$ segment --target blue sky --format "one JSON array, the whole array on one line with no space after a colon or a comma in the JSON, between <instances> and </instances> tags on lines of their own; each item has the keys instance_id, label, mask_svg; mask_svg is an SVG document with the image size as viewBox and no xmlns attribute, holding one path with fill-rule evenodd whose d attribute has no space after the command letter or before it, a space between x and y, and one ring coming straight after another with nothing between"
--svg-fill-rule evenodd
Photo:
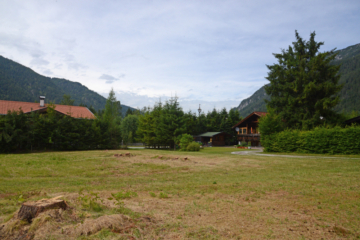
<instances>
[{"instance_id":1,"label":"blue sky","mask_svg":"<svg viewBox=\"0 0 360 240\"><path fill-rule=\"evenodd\" d=\"M276 60L271 53L277 53L288 47L295 38L295 28L303 38L308 39L311 31L316 31L316 40L326 42L320 51L326 51L335 48L341 49L360 42L360 1L355 0L269 1L168 1L65 1L61 0L33 1L0 0L0 55L13 60L31 68L38 73L51 77L57 77L79 82L106 97L112 87L121 103L135 107L151 106L160 99L164 101L171 96L177 95L184 110L196 111L200 103L204 112L216 108L229 108L237 106L241 100L248 97L267 82L265 78L267 74L266 64L272 64Z\"/></svg>"}]
</instances>

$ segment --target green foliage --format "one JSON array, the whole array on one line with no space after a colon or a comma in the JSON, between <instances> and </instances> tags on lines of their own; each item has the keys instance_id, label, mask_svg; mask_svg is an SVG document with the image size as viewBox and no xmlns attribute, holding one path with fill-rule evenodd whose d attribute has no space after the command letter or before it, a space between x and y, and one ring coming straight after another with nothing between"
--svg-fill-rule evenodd
<instances>
[{"instance_id":1,"label":"green foliage","mask_svg":"<svg viewBox=\"0 0 360 240\"><path fill-rule=\"evenodd\" d=\"M180 145L181 150L186 150L189 144L194 141L194 138L189 134L182 134L181 137L179 145Z\"/></svg>"},{"instance_id":2,"label":"green foliage","mask_svg":"<svg viewBox=\"0 0 360 240\"><path fill-rule=\"evenodd\" d=\"M165 102L165 104L159 103L155 104L152 110L148 109L139 119L139 124L138 128L137 133L139 140L143 142L148 145L156 146L163 145L170 146L170 148L175 148L175 144L177 139L185 130L184 117L183 119L184 113L178 103L177 98L171 98L170 100Z\"/></svg>"},{"instance_id":3,"label":"green foliage","mask_svg":"<svg viewBox=\"0 0 360 240\"><path fill-rule=\"evenodd\" d=\"M340 98L340 102L336 105L334 109L337 113L341 113L348 114L355 110L356 112L360 107L360 98L358 97L360 89L360 43L340 50L334 51L337 55L335 59L330 63L340 67L339 73L340 77L339 83L344 85L338 95ZM258 90L250 97L242 101L237 108L240 110L242 116L246 116L255 110L258 111L266 111L266 104L264 100L269 100L270 98L265 91L265 85Z\"/></svg>"},{"instance_id":4,"label":"green foliage","mask_svg":"<svg viewBox=\"0 0 360 240\"><path fill-rule=\"evenodd\" d=\"M120 141L120 131L114 133L108 132L111 130L109 122L106 122L101 119L90 120L86 119L75 119L65 115L56 114L54 107L49 106L47 114L37 114L39 113L25 114L21 112L10 112L6 115L0 116L0 153L9 152L43 150L83 150L111 148L118 148Z\"/></svg>"},{"instance_id":5,"label":"green foliage","mask_svg":"<svg viewBox=\"0 0 360 240\"><path fill-rule=\"evenodd\" d=\"M269 135L262 139L262 145L264 146L264 150L268 152L287 152L310 153L317 153L321 154L325 153L330 154L360 154L360 127L356 126L351 126L344 128L336 127L332 128L318 127L311 131L287 130Z\"/></svg>"},{"instance_id":6,"label":"green foliage","mask_svg":"<svg viewBox=\"0 0 360 240\"><path fill-rule=\"evenodd\" d=\"M249 145L250 144L246 142L242 142L241 145L238 146L244 147L248 147Z\"/></svg>"},{"instance_id":7,"label":"green foliage","mask_svg":"<svg viewBox=\"0 0 360 240\"><path fill-rule=\"evenodd\" d=\"M108 125L108 129L109 143L112 148L116 148L119 146L121 137L120 122L121 124L121 106L120 102L116 99L113 89L112 88L107 99L103 115L101 117L101 121L106 124Z\"/></svg>"},{"instance_id":8,"label":"green foliage","mask_svg":"<svg viewBox=\"0 0 360 240\"><path fill-rule=\"evenodd\" d=\"M280 116L273 111L273 109L269 108L268 110L268 114L267 114L259 119L259 131L261 134L261 136L262 138L271 134L279 132L283 130L284 130L283 122Z\"/></svg>"},{"instance_id":9,"label":"green foliage","mask_svg":"<svg viewBox=\"0 0 360 240\"><path fill-rule=\"evenodd\" d=\"M338 54L336 58L332 63L332 64L340 66L339 74L341 74L340 83L345 85L338 94L340 98L340 102L335 108L335 110L340 113L350 114L353 111L359 111L360 107L360 100L359 96L360 88L360 44L350 46L345 49L340 50L336 52Z\"/></svg>"},{"instance_id":10,"label":"green foliage","mask_svg":"<svg viewBox=\"0 0 360 240\"><path fill-rule=\"evenodd\" d=\"M342 86L338 84L340 77L338 73L340 67L329 63L336 58L336 54L332 51L320 53L319 50L324 43L315 41L315 32L311 33L309 41L303 40L295 30L296 42L286 50L282 50L281 54L273 54L279 63L266 67L270 70L267 78L271 84L265 87L266 93L270 96L270 100L266 101L268 107L272 108L277 115L282 119L286 128L306 129L311 129L324 123L336 123L337 117L333 109L339 101L339 97L335 95L341 90Z\"/></svg>"},{"instance_id":11,"label":"green foliage","mask_svg":"<svg viewBox=\"0 0 360 240\"><path fill-rule=\"evenodd\" d=\"M220 111L214 109L206 114L203 113L198 116L190 111L185 114L180 107L177 98L173 98L163 104L161 103L156 103L153 108L144 108L142 111L143 114L139 116L139 120L137 132L138 140L154 148L162 146L169 146L172 148L180 142L181 135L186 132L191 135L198 135L207 132L215 132L222 131L234 136L229 139L228 144L236 142L236 132L231 128L241 120L240 116L238 111L233 109L228 114L225 108ZM185 144L181 149L186 149Z\"/></svg>"},{"instance_id":12,"label":"green foliage","mask_svg":"<svg viewBox=\"0 0 360 240\"><path fill-rule=\"evenodd\" d=\"M193 142L189 144L186 149L188 151L200 151L200 146L197 142Z\"/></svg>"},{"instance_id":13,"label":"green foliage","mask_svg":"<svg viewBox=\"0 0 360 240\"><path fill-rule=\"evenodd\" d=\"M149 193L151 197L156 197L156 194L153 192L151 192Z\"/></svg>"},{"instance_id":14,"label":"green foliage","mask_svg":"<svg viewBox=\"0 0 360 240\"><path fill-rule=\"evenodd\" d=\"M121 132L121 134L124 144L127 144L133 142L137 137L136 132L138 127L139 117L138 115L127 115L121 122L120 128Z\"/></svg>"}]
</instances>

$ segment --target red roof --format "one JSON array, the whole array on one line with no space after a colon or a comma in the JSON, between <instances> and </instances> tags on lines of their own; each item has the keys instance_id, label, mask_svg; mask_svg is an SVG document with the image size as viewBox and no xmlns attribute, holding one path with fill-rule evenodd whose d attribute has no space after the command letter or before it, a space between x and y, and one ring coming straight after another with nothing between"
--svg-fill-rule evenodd
<instances>
[{"instance_id":1,"label":"red roof","mask_svg":"<svg viewBox=\"0 0 360 240\"><path fill-rule=\"evenodd\" d=\"M46 110L47 108L50 104L45 104L45 107L40 107L40 104L38 103L25 102L13 101L0 100L0 115L6 115L10 109L10 111L19 111L20 107L24 113L29 113L35 111ZM54 104L55 108L55 111L76 118L84 118L93 119L97 118L94 115L88 108L80 106L73 106Z\"/></svg>"},{"instance_id":2,"label":"red roof","mask_svg":"<svg viewBox=\"0 0 360 240\"><path fill-rule=\"evenodd\" d=\"M233 128L237 127L238 126L249 119L251 117L255 115L259 116L260 117L264 116L268 113L266 112L260 112L256 111L250 114L242 120L232 127Z\"/></svg>"}]
</instances>

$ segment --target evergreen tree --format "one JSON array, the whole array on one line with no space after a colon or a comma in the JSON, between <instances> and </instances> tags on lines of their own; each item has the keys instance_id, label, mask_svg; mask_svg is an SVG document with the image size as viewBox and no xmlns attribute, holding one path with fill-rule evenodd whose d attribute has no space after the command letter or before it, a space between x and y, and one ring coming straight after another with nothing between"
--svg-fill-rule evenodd
<instances>
[{"instance_id":1,"label":"evergreen tree","mask_svg":"<svg viewBox=\"0 0 360 240\"><path fill-rule=\"evenodd\" d=\"M72 100L70 95L65 94L64 93L63 98L60 103L62 105L68 105L73 106L75 101L76 100Z\"/></svg>"},{"instance_id":2,"label":"evergreen tree","mask_svg":"<svg viewBox=\"0 0 360 240\"><path fill-rule=\"evenodd\" d=\"M146 144L147 145L151 146L155 146L155 131L153 127L153 117L149 109L144 109L144 114L139 116L139 119L137 131L136 133L138 137L137 140Z\"/></svg>"},{"instance_id":3,"label":"evergreen tree","mask_svg":"<svg viewBox=\"0 0 360 240\"><path fill-rule=\"evenodd\" d=\"M161 142L166 144L171 146L170 147L175 149L176 140L181 134L185 132L184 120L183 117L184 113L177 100L179 98L175 97L167 101L166 102L163 107L162 113L159 119L159 124L157 124L156 135L161 138Z\"/></svg>"},{"instance_id":4,"label":"evergreen tree","mask_svg":"<svg viewBox=\"0 0 360 240\"><path fill-rule=\"evenodd\" d=\"M279 63L270 66L267 65L269 72L267 78L271 84L265 87L266 93L270 96L270 100L266 101L268 107L274 109L275 114L278 114L287 128L296 128L309 129L324 123L322 122L332 123L336 122L338 116L334 113L333 109L339 101L337 94L342 88L338 83L340 77L338 73L339 67L329 63L336 58L335 50L321 53L319 50L324 43L315 41L315 32L311 33L309 41L303 40L295 30L296 42L286 50L282 50L282 53L274 54Z\"/></svg>"},{"instance_id":5,"label":"evergreen tree","mask_svg":"<svg viewBox=\"0 0 360 240\"><path fill-rule=\"evenodd\" d=\"M199 132L197 121L196 114L190 111L186 113L184 113L183 117L183 121L185 126L186 131L185 129L186 134L187 133L196 135L200 133Z\"/></svg>"},{"instance_id":6,"label":"evergreen tree","mask_svg":"<svg viewBox=\"0 0 360 240\"><path fill-rule=\"evenodd\" d=\"M125 114L125 117L129 115L134 114L132 113L136 110L133 111L129 108L128 108Z\"/></svg>"},{"instance_id":7,"label":"evergreen tree","mask_svg":"<svg viewBox=\"0 0 360 240\"><path fill-rule=\"evenodd\" d=\"M107 99L104 111L103 115L102 113L102 118L103 124L107 125L107 131L109 135L109 137L110 145L114 148L115 148L120 145L121 133L120 129L121 119L121 106L120 101L117 101L113 90L112 88Z\"/></svg>"},{"instance_id":8,"label":"evergreen tree","mask_svg":"<svg viewBox=\"0 0 360 240\"><path fill-rule=\"evenodd\" d=\"M208 128L207 127L208 123L207 122L207 118L205 114L203 113L201 113L197 120L197 130L196 135L201 134L207 132L208 132Z\"/></svg>"},{"instance_id":9,"label":"evergreen tree","mask_svg":"<svg viewBox=\"0 0 360 240\"><path fill-rule=\"evenodd\" d=\"M136 137L136 132L138 127L139 117L136 115L131 115L131 114L127 116L122 120L120 128L121 128L121 133L124 144L128 145L126 144L133 142L133 141Z\"/></svg>"}]
</instances>

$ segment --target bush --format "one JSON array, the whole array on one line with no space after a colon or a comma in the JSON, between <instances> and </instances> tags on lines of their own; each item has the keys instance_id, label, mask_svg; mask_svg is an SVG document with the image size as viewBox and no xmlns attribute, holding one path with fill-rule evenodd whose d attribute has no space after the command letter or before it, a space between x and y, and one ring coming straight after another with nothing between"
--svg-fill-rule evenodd
<instances>
[{"instance_id":1,"label":"bush","mask_svg":"<svg viewBox=\"0 0 360 240\"><path fill-rule=\"evenodd\" d=\"M326 153L333 154L360 154L360 132L360 127L353 126L344 128L337 127L331 128L318 127L310 131L288 130L262 137L261 138L261 142L266 152L287 152L310 153L317 153L322 154Z\"/></svg>"},{"instance_id":2,"label":"bush","mask_svg":"<svg viewBox=\"0 0 360 240\"><path fill-rule=\"evenodd\" d=\"M280 116L275 114L273 110L270 108L268 108L268 114L264 116L260 117L259 122L259 130L261 134L265 136L280 132L284 130L283 122L280 117Z\"/></svg>"},{"instance_id":3,"label":"bush","mask_svg":"<svg viewBox=\"0 0 360 240\"><path fill-rule=\"evenodd\" d=\"M200 149L200 145L196 142L192 142L187 146L186 150L189 151L199 151Z\"/></svg>"},{"instance_id":4,"label":"bush","mask_svg":"<svg viewBox=\"0 0 360 240\"><path fill-rule=\"evenodd\" d=\"M248 147L250 144L246 142L242 142L241 145L238 146L244 147Z\"/></svg>"},{"instance_id":5,"label":"bush","mask_svg":"<svg viewBox=\"0 0 360 240\"><path fill-rule=\"evenodd\" d=\"M180 141L180 145L179 143L181 150L183 150L183 151L187 150L188 145L194 141L194 138L189 134L182 134Z\"/></svg>"}]
</instances>

